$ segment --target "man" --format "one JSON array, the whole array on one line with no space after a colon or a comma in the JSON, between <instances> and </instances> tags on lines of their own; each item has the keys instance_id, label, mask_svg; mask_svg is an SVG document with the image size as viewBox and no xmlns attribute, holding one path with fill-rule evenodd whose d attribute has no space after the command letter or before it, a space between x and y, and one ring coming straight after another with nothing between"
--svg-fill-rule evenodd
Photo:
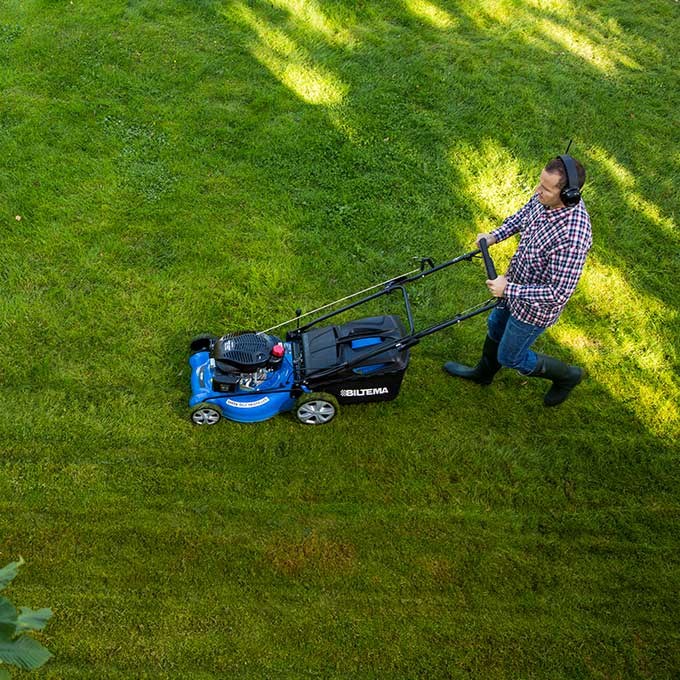
<instances>
[{"instance_id":1,"label":"man","mask_svg":"<svg viewBox=\"0 0 680 680\"><path fill-rule=\"evenodd\" d=\"M555 406L563 402L583 377L583 369L532 351L531 346L540 335L557 321L579 280L592 240L590 219L579 193L585 181L585 171L582 165L572 157L564 155L551 160L543 170L533 196L519 211L505 220L500 227L489 234L478 234L477 243L484 237L490 246L520 232L520 241L506 274L485 282L492 295L502 299L489 315L488 332L479 364L472 368L448 361L443 368L450 374L483 385L490 385L494 376L503 366L516 369L523 376L544 378L553 382L544 399L545 406Z\"/></svg>"}]
</instances>

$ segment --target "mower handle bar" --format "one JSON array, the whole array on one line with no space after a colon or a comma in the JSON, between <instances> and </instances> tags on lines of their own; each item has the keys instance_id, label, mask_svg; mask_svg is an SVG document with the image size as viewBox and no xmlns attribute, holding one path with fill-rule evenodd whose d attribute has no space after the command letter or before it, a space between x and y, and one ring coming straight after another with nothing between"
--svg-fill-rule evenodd
<instances>
[{"instance_id":1,"label":"mower handle bar","mask_svg":"<svg viewBox=\"0 0 680 680\"><path fill-rule=\"evenodd\" d=\"M497 275L493 261L489 253L487 241L484 238L479 241L480 248L461 255L436 266L421 271L413 276L405 276L398 277L387 282L385 289L389 290L397 284L402 285L417 281L436 272L465 260L469 261L481 253L485 266L487 275L489 279L496 279ZM427 262L432 262L428 258Z\"/></svg>"},{"instance_id":2,"label":"mower handle bar","mask_svg":"<svg viewBox=\"0 0 680 680\"><path fill-rule=\"evenodd\" d=\"M407 293L405 289L406 284L412 283L462 261L470 261L481 253L485 266L487 275L491 280L497 277L493 262L489 254L486 239L481 239L479 249L461 255L438 265L420 271L414 275L402 275L386 281L381 290L340 308L327 313L297 328L296 333L304 331L326 320L383 295L401 290L403 295L411 334L415 333L414 324Z\"/></svg>"}]
</instances>

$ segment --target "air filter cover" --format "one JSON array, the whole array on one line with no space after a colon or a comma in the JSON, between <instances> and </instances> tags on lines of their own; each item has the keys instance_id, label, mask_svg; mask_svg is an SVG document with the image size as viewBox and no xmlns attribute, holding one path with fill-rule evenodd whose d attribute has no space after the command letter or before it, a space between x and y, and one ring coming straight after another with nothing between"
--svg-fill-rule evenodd
<instances>
[{"instance_id":1,"label":"air filter cover","mask_svg":"<svg viewBox=\"0 0 680 680\"><path fill-rule=\"evenodd\" d=\"M250 372L266 366L270 359L272 349L280 340L266 334L244 331L226 335L220 338L215 344L213 352L213 357L217 365L223 370L236 370L244 372Z\"/></svg>"}]
</instances>

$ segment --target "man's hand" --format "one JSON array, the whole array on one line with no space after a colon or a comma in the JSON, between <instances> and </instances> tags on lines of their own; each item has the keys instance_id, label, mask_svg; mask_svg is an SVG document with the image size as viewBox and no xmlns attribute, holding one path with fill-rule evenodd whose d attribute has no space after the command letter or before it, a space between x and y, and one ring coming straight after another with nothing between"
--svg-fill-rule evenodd
<instances>
[{"instance_id":1,"label":"man's hand","mask_svg":"<svg viewBox=\"0 0 680 680\"><path fill-rule=\"evenodd\" d=\"M508 282L505 276L501 275L495 279L486 281L486 284L489 290L494 297L503 297Z\"/></svg>"},{"instance_id":2,"label":"man's hand","mask_svg":"<svg viewBox=\"0 0 680 680\"><path fill-rule=\"evenodd\" d=\"M488 233L479 233L476 238L476 243L479 247L479 243L482 238L486 239L488 246L494 245L497 241L496 237Z\"/></svg>"}]
</instances>

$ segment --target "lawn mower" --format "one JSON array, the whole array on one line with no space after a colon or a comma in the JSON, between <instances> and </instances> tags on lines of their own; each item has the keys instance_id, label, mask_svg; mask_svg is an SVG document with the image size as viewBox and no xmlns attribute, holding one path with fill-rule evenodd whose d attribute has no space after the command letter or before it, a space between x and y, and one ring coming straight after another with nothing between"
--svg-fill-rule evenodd
<instances>
[{"instance_id":1,"label":"lawn mower","mask_svg":"<svg viewBox=\"0 0 680 680\"><path fill-rule=\"evenodd\" d=\"M410 357L410 349L424 337L492 309L498 300L489 300L438 324L416 332L406 286L462 261L470 261L481 253L489 280L497 278L494 265L489 255L486 241L481 239L480 248L436 266L431 258L421 258L420 268L353 294L303 315L299 309L295 318L263 331L237 331L223 336L201 335L193 339L190 346L191 388L191 420L197 425L214 425L222 418L244 423L265 421L278 414L291 411L300 423L314 425L328 424L337 414L341 404L387 401L397 397ZM321 325L334 317L378 298L397 292L402 293L408 324L408 330L398 315L365 317L336 325ZM300 325L301 319L359 296L363 297ZM271 332L297 322L296 328L287 332L284 342ZM377 292L365 294L377 288Z\"/></svg>"}]
</instances>

